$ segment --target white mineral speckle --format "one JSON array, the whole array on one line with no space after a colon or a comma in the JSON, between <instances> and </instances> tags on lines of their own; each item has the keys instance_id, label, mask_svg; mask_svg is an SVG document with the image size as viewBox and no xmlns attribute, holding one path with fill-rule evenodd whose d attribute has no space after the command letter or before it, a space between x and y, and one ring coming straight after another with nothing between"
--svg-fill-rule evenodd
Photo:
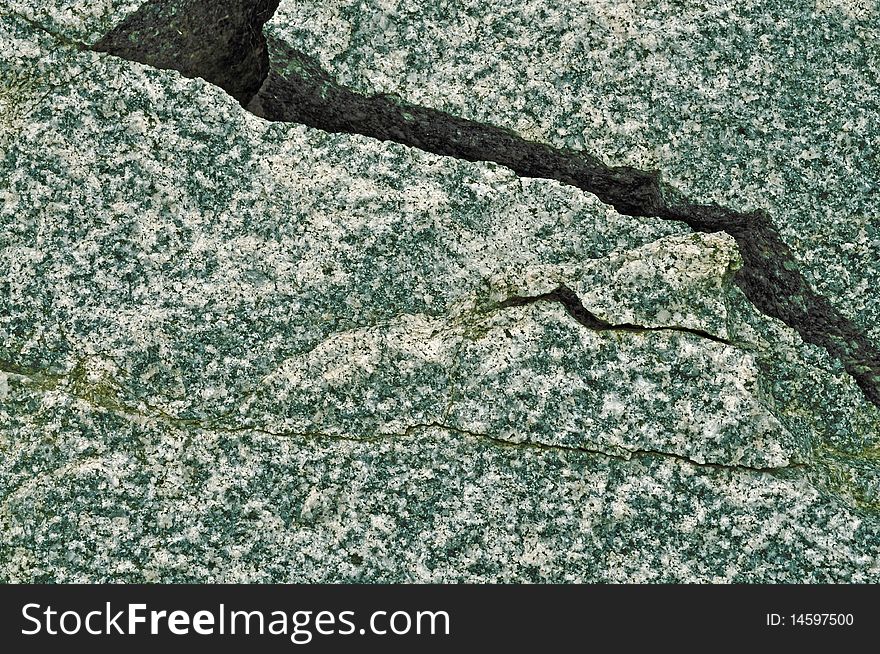
<instances>
[{"instance_id":1,"label":"white mineral speckle","mask_svg":"<svg viewBox=\"0 0 880 654\"><path fill-rule=\"evenodd\" d=\"M875 263L880 257L880 239L870 237L862 225L876 225L880 209L872 158L865 154L876 148L880 118L877 72L880 68L878 4L875 0L751 0L743 2L650 2L608 0L491 2L464 0L429 7L413 0L395 0L380 7L352 0L333 3L331 23L312 18L328 11L317 0L282 0L278 13L266 28L270 35L316 57L336 80L363 93L392 93L410 102L516 130L527 139L586 151L609 163L661 170L665 179L695 200L743 210L766 209L791 247L808 280L876 339L880 334L880 296L869 290L879 288ZM335 43L331 55L324 43Z\"/></svg>"},{"instance_id":2,"label":"white mineral speckle","mask_svg":"<svg viewBox=\"0 0 880 654\"><path fill-rule=\"evenodd\" d=\"M0 117L0 235L0 525L5 535L0 580L24 582L877 582L877 472L873 461L880 420L843 367L785 326L754 311L730 278L740 259L729 236L692 233L682 224L622 216L585 193L555 182L519 178L500 166L439 157L390 143L262 121L203 81L63 46L13 13L3 15L0 32L0 94L13 111ZM716 56L713 65L728 75L723 97L667 48L677 42L687 54L699 31L668 15L643 17L647 5L587 1L562 8L526 0L500 7L458 2L455 29L447 36L426 4L387 0L380 6L323 3L284 33L325 45L324 62L344 69L351 48L367 56L375 29L392 51L378 82L419 84L429 94L435 71L400 54L421 39L415 18L435 20L425 34L452 39L439 73L462 77L448 88L451 108L475 97L542 138L588 140L614 160L661 152L670 166L697 143L721 144L706 117L659 125L671 139L658 148L652 111L676 112L735 97L742 71ZM121 18L126 2L62 3L14 9L80 38ZM506 297L544 294L562 283L573 289L588 310L630 329L591 330L556 301L499 306ZM644 66L670 77L676 92L648 101L626 85L630 48L645 47ZM554 77L586 53L598 52L582 82ZM815 142L805 137L791 166L817 165ZM794 118L773 105L764 123L782 131ZM727 181L726 193L746 193L753 183L741 171ZM768 62L752 56L742 67L757 76L774 74ZM475 36L486 40L474 71L467 46ZM340 26L338 37L324 39L322 19ZM576 98L575 88L596 86L598 95ZM494 9L509 28L500 43ZM869 220L852 221L869 238ZM773 169L790 185L787 167Z\"/></svg>"}]
</instances>

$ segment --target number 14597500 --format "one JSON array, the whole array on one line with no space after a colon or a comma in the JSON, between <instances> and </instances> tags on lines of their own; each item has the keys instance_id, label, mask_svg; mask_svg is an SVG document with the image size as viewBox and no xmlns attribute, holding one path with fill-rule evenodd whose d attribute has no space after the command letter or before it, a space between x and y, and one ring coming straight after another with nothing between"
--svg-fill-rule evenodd
<instances>
[{"instance_id":1,"label":"number 14597500","mask_svg":"<svg viewBox=\"0 0 880 654\"><path fill-rule=\"evenodd\" d=\"M850 613L795 613L786 615L782 615L777 613L768 613L766 616L766 622L767 626L852 626L854 623L854 616Z\"/></svg>"}]
</instances>

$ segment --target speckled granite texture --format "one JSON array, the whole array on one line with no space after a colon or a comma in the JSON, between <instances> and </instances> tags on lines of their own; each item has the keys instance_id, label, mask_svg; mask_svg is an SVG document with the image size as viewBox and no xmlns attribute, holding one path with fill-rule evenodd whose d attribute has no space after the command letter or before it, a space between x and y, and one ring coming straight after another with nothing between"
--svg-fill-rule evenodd
<instances>
[{"instance_id":1,"label":"speckled granite texture","mask_svg":"<svg viewBox=\"0 0 880 654\"><path fill-rule=\"evenodd\" d=\"M0 2L0 581L56 581L877 582L880 576L880 413L836 359L755 308L731 279L743 263L735 240L724 232L698 233L679 221L623 216L590 194L552 180L522 178L498 164L463 161L373 139L264 120L209 83L88 49L145 2ZM748 10L730 7L727 30L716 34L682 14L671 29L672 5L642 21L637 6L582 1L558 10L524 0L504 5L307 3L284 1L266 33L312 52L346 84L410 95L411 100L521 130L524 135L667 173L684 188L738 208L767 202L819 287L869 327L878 302L868 281L878 273L870 239L835 245L859 210L865 235L877 217L871 194L836 189L839 180L868 179L870 133L850 150L823 149L827 131L804 125L769 135L759 130L733 145L718 132L791 119L782 109L793 97L772 89L735 114L749 63L720 58L743 27L770 52L784 38L838 67L871 51L808 46L778 18L747 22ZM838 24L865 34L877 26L871 9L842 3L822 7L832 42ZM727 94L690 69L699 43L712 45ZM786 148L819 148L829 181L809 176ZM877 99L858 96L838 110L870 114ZM793 72L764 62L768 77L782 88ZM831 121L836 114L802 110L802 121ZM782 175L782 187L759 185L753 175ZM753 163L744 153L760 145L762 160ZM857 85L865 78L841 75L840 84Z\"/></svg>"},{"instance_id":2,"label":"speckled granite texture","mask_svg":"<svg viewBox=\"0 0 880 654\"><path fill-rule=\"evenodd\" d=\"M129 15L148 3L148 0L50 0L39 2L32 0L4 0L1 6L4 14L13 13L20 19L24 19L30 22L33 28L46 30L60 38L73 40L81 43L92 44L121 22Z\"/></svg>"},{"instance_id":3,"label":"speckled granite texture","mask_svg":"<svg viewBox=\"0 0 880 654\"><path fill-rule=\"evenodd\" d=\"M665 178L693 198L742 210L767 209L793 249L809 281L850 317L880 341L880 92L880 7L875 0L525 0L514 1L454 0L428 3L406 0L324 2L320 0L283 0L266 34L314 56L337 81L364 93L393 93L415 104L442 109L459 116L514 129L528 139L585 150L613 164L661 170Z\"/></svg>"}]
</instances>

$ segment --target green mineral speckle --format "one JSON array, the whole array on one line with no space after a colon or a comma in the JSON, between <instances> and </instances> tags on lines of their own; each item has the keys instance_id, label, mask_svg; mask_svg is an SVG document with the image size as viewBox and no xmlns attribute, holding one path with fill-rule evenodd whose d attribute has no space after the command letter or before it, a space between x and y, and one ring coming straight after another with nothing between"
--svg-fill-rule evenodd
<instances>
[{"instance_id":1,"label":"green mineral speckle","mask_svg":"<svg viewBox=\"0 0 880 654\"><path fill-rule=\"evenodd\" d=\"M692 232L683 224L622 216L590 195L552 181L519 178L504 167L435 156L399 145L260 120L208 83L70 46L66 37L91 42L134 10L138 2L5 3L0 28L0 528L0 581L350 582L875 582L880 580L879 415L838 362L752 307L731 279L742 260L732 237ZM791 122L808 90L791 87L789 75L830 76L829 102L862 87L843 68L873 55L870 48L818 53L819 69L806 67L811 40L800 43L790 70L731 56L728 32L709 28L723 18L776 58L785 29L804 38L815 36L813 17L795 21L789 9L709 8L673 18L670 7L588 1L566 8L522 0L506 5L383 3L385 14L348 3L284 2L269 30L318 56L345 84L372 84L429 105L438 79L449 80L443 108L508 124L525 135L638 164L655 164L694 193L748 204L765 199L802 239L795 249L823 286L850 307L877 267L860 266L862 240L832 265L815 235L835 226L792 209L808 195L822 192L828 217L866 199L842 200L833 184L869 179L845 143L813 157L814 141L829 132ZM822 5L830 36L866 39L874 24L842 0ZM559 301L530 301L564 285L600 320L632 330L594 330L577 321ZM770 150L806 176L785 176L754 151L773 128ZM768 81L767 96L744 101L744 78ZM439 40L445 55L434 62L429 40L450 21L462 24ZM832 111L825 120L837 130L859 117ZM870 113L875 105L857 93L848 111ZM876 310L874 296L862 292L866 317ZM768 193L758 196L757 174L766 174Z\"/></svg>"}]
</instances>

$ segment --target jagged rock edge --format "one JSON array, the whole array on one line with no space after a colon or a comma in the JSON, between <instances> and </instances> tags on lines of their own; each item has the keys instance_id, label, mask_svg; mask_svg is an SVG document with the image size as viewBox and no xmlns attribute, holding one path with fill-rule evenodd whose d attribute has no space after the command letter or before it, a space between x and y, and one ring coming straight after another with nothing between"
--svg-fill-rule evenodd
<instances>
[{"instance_id":1,"label":"jagged rock edge","mask_svg":"<svg viewBox=\"0 0 880 654\"><path fill-rule=\"evenodd\" d=\"M498 304L499 308L521 306L541 302L556 302L562 305L570 316L577 322L587 328L597 332L612 331L635 333L641 333L663 331L670 331L688 334L730 346L737 346L731 341L701 329L681 326L664 326L648 327L631 323L613 324L597 317L585 307L577 294L571 289L563 284L552 291L534 296L518 296L510 297Z\"/></svg>"},{"instance_id":2,"label":"jagged rock edge","mask_svg":"<svg viewBox=\"0 0 880 654\"><path fill-rule=\"evenodd\" d=\"M813 289L798 269L794 255L765 211L739 212L719 206L690 203L675 189L661 181L659 171L643 171L629 167L609 167L592 155L525 140L509 130L457 117L441 111L409 104L392 95L362 95L335 83L313 58L281 42L272 43L278 67L271 67L263 26L274 14L281 0L224 0L222 7L250 6L249 21L239 26L238 37L199 71L181 55L193 35L174 31L151 30L145 43L133 43L129 33L163 3L154 0L142 6L94 45L91 49L162 68L172 68L189 77L199 76L227 91L252 113L271 121L299 123L328 132L356 134L402 144L436 154L472 161L490 161L506 166L520 176L553 179L591 193L623 215L681 221L700 233L724 231L737 240L744 266L734 274L735 283L757 309L794 329L805 342L821 347L842 363L869 401L880 407L880 351L853 322ZM253 50L243 56L242 61L257 60L262 84L242 87L223 65L247 35ZM162 41L161 56L150 56L150 50ZM215 8L221 2L202 0L205 5Z\"/></svg>"}]
</instances>

